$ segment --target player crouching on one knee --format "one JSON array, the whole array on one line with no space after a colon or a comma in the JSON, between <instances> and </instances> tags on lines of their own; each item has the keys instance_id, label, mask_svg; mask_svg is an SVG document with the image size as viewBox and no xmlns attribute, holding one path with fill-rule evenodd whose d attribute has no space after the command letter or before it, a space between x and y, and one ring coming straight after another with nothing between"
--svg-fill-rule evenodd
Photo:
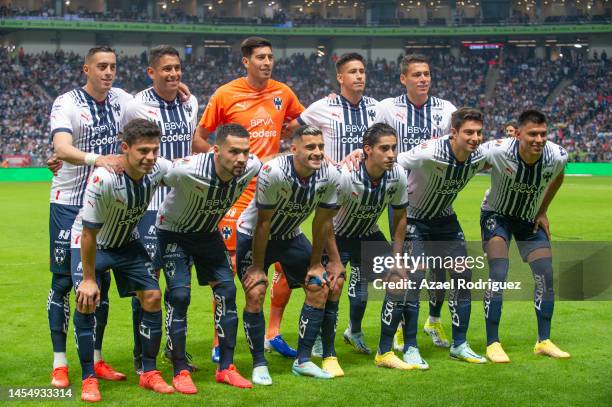
<instances>
[{"instance_id":1,"label":"player crouching on one knee","mask_svg":"<svg viewBox=\"0 0 612 407\"><path fill-rule=\"evenodd\" d=\"M327 379L343 374L336 360L333 344L337 319L338 301L342 285L341 266L337 249L328 245L332 227L332 218L337 208L337 188L339 181L339 172L324 160L324 144L321 130L310 126L304 126L297 129L293 135L290 155L281 156L271 160L262 167L258 177L255 197L238 221L237 252L238 272L245 290L246 302L243 318L246 336L253 358L253 383L267 385L272 384L264 354L264 336L265 324L262 308L268 282L267 275L268 266L276 262L281 264L291 288L304 287L306 298L299 319L298 357L291 370L297 375L304 375ZM312 347L320 331L322 335L324 351L331 356L325 360L323 370L310 361ZM315 214L312 224L313 245L306 239L299 226L314 210ZM320 262L324 247L329 257L327 272Z\"/></svg>"}]
</instances>

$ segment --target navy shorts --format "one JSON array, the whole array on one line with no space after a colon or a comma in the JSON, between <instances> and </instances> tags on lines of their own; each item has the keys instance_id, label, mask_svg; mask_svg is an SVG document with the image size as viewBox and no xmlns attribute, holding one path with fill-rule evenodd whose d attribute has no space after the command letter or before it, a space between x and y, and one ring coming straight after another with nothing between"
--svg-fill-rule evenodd
<instances>
[{"instance_id":1,"label":"navy shorts","mask_svg":"<svg viewBox=\"0 0 612 407\"><path fill-rule=\"evenodd\" d=\"M179 233L158 229L157 234L160 254L163 264L164 272L168 288L191 286L191 276L190 267L193 262L195 266L199 285L206 285L210 282L233 281L233 275L230 256L222 237L220 231L208 232Z\"/></svg>"},{"instance_id":2,"label":"navy shorts","mask_svg":"<svg viewBox=\"0 0 612 407\"><path fill-rule=\"evenodd\" d=\"M362 244L367 244L367 242L388 242L382 232L378 231L367 236L357 237L344 237L336 234L336 242L342 264L346 266L349 261L351 265L351 271L348 288L348 293L349 297L356 297L357 289L359 284L366 284L375 277L372 270L364 270L361 263L365 260L362 254ZM391 254L391 245L389 244L387 253Z\"/></svg>"},{"instance_id":3,"label":"navy shorts","mask_svg":"<svg viewBox=\"0 0 612 407\"><path fill-rule=\"evenodd\" d=\"M159 285L156 276L156 271L141 241L135 240L122 247L114 249L97 249L95 267L97 281L102 274L112 268L120 297L126 297L135 295L135 291L159 290ZM83 273L81 261L80 249L72 248L71 269L72 278L75 292L83 279Z\"/></svg>"},{"instance_id":4,"label":"navy shorts","mask_svg":"<svg viewBox=\"0 0 612 407\"><path fill-rule=\"evenodd\" d=\"M269 266L277 262L281 264L289 286L292 289L305 285L305 281L310 262L312 247L310 243L304 234L300 234L292 239L282 240L270 240L267 246L264 263L264 269L267 273ZM242 233L238 232L237 237L236 263L238 275L241 281L247 269L252 263L252 237Z\"/></svg>"},{"instance_id":5,"label":"navy shorts","mask_svg":"<svg viewBox=\"0 0 612 407\"><path fill-rule=\"evenodd\" d=\"M544 230L540 228L533 234L534 223L517 218L504 215L491 211L486 211L482 210L480 219L481 233L483 244L483 250L488 241L495 236L499 236L503 238L509 246L513 236L516 240L518 249L523 261L527 261L528 255L535 250L541 248L551 248L550 243Z\"/></svg>"},{"instance_id":6,"label":"navy shorts","mask_svg":"<svg viewBox=\"0 0 612 407\"><path fill-rule=\"evenodd\" d=\"M430 219L416 219L408 218L408 222L405 245L405 251L411 256L436 256L467 257L467 252L464 234L455 214L447 216Z\"/></svg>"},{"instance_id":7,"label":"navy shorts","mask_svg":"<svg viewBox=\"0 0 612 407\"><path fill-rule=\"evenodd\" d=\"M158 249L159 248L157 234L156 221L157 211L151 210L147 210L137 226L141 241L153 263L156 270L161 269L163 264L160 253Z\"/></svg>"},{"instance_id":8,"label":"navy shorts","mask_svg":"<svg viewBox=\"0 0 612 407\"><path fill-rule=\"evenodd\" d=\"M71 275L71 251L70 247L71 239L71 229L75 219L80 209L80 206L64 205L52 203L50 205L49 227L50 249L50 271L57 274L67 275Z\"/></svg>"}]
</instances>

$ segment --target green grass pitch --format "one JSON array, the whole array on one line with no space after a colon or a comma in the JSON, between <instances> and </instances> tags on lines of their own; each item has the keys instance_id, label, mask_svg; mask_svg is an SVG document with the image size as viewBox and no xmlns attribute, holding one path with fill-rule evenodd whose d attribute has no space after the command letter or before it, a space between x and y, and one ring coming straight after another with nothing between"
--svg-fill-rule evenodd
<instances>
[{"instance_id":1,"label":"green grass pitch","mask_svg":"<svg viewBox=\"0 0 612 407\"><path fill-rule=\"evenodd\" d=\"M272 387L241 390L214 383L214 365L209 361L213 327L211 313L211 296L209 288L194 286L189 316L188 350L201 370L193 374L200 393L192 397L178 394L163 396L140 389L132 367L132 343L130 301L118 298L115 288L111 288L111 308L104 346L105 359L119 370L128 374L128 381L120 383L101 382L102 401L107 405L180 405L191 402L210 406L233 405L382 405L389 406L412 405L610 405L612 398L612 349L608 341L612 311L612 302L579 302L557 301L551 336L559 346L572 354L572 359L563 361L533 356L532 348L536 338L536 323L532 303L528 301L509 301L505 304L501 332L503 343L513 363L507 365L470 365L450 360L447 351L434 348L422 332L418 336L422 355L430 364L430 371L401 372L375 368L372 357L357 354L341 342L341 335L348 321L348 300L342 297L336 346L346 377L328 381L294 377L290 371L290 361L275 355L267 356L275 383ZM48 386L52 360L52 354L45 306L51 278L48 268L48 183L0 183L0 224L2 228L0 235L0 327L0 387ZM612 240L612 178L568 178L548 212L554 240ZM480 202L490 179L484 176L475 178L459 197L455 206L468 240L479 239L478 215ZM473 348L482 354L486 348L482 303L474 301L468 338ZM298 315L304 295L296 290L287 309L282 330L289 343L296 344ZM381 303L377 300L369 303L364 322L364 331L370 347L376 348L380 327L379 316ZM73 339L72 320L67 345L75 400L80 396L80 369ZM235 364L246 377L250 377L252 361L240 326ZM171 379L171 367L159 362L164 378ZM442 316L449 334L448 309L444 308ZM425 319L427 305L422 303L420 327ZM245 300L239 288L238 306L240 311ZM41 401L25 403L40 405Z\"/></svg>"}]
</instances>

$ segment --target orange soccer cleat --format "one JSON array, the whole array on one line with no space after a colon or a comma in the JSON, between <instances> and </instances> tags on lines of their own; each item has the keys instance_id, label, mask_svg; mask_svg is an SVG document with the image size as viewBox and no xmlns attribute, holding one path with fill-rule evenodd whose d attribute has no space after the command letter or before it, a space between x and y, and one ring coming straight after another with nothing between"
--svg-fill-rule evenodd
<instances>
[{"instance_id":1,"label":"orange soccer cleat","mask_svg":"<svg viewBox=\"0 0 612 407\"><path fill-rule=\"evenodd\" d=\"M68 366L61 366L53 369L52 373L52 377L51 386L58 388L66 388L70 385L68 373Z\"/></svg>"},{"instance_id":2,"label":"orange soccer cleat","mask_svg":"<svg viewBox=\"0 0 612 407\"><path fill-rule=\"evenodd\" d=\"M197 389L194 384L192 380L190 372L187 370L181 370L178 375L173 378L172 383L175 389L179 392L185 394L197 394Z\"/></svg>"},{"instance_id":3,"label":"orange soccer cleat","mask_svg":"<svg viewBox=\"0 0 612 407\"><path fill-rule=\"evenodd\" d=\"M122 373L118 372L109 365L103 360L100 360L94 364L94 370L96 374L97 378L105 380L114 381L121 381L126 380L126 375Z\"/></svg>"},{"instance_id":4,"label":"orange soccer cleat","mask_svg":"<svg viewBox=\"0 0 612 407\"><path fill-rule=\"evenodd\" d=\"M232 363L227 369L219 370L216 371L216 381L219 383L225 383L235 387L242 388L252 388L252 383L246 379L242 377L235 367Z\"/></svg>"},{"instance_id":5,"label":"orange soccer cleat","mask_svg":"<svg viewBox=\"0 0 612 407\"><path fill-rule=\"evenodd\" d=\"M160 371L156 370L145 372L140 376L139 386L143 388L151 390L155 392L165 394L169 394L174 393L174 388L166 383L161 375Z\"/></svg>"},{"instance_id":6,"label":"orange soccer cleat","mask_svg":"<svg viewBox=\"0 0 612 407\"><path fill-rule=\"evenodd\" d=\"M101 397L98 386L98 381L96 377L90 376L82 381L82 387L81 400L88 402L96 402L101 401Z\"/></svg>"}]
</instances>

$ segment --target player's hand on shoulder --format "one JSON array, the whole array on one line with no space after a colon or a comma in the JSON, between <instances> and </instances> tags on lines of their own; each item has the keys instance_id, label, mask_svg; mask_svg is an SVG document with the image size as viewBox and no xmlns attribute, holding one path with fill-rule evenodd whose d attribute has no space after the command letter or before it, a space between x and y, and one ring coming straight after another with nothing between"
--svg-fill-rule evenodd
<instances>
[{"instance_id":1,"label":"player's hand on shoulder","mask_svg":"<svg viewBox=\"0 0 612 407\"><path fill-rule=\"evenodd\" d=\"M81 312L86 313L91 313L95 311L96 307L99 302L100 296L100 292L97 284L95 280L91 280L85 279L81 283L76 291L76 297L77 307Z\"/></svg>"},{"instance_id":2,"label":"player's hand on shoulder","mask_svg":"<svg viewBox=\"0 0 612 407\"><path fill-rule=\"evenodd\" d=\"M101 167L106 168L110 172L120 174L122 174L125 170L123 165L122 156L120 155L108 154L110 155L102 155L96 158L95 163L95 167Z\"/></svg>"},{"instance_id":3,"label":"player's hand on shoulder","mask_svg":"<svg viewBox=\"0 0 612 407\"><path fill-rule=\"evenodd\" d=\"M63 161L58 158L54 153L51 157L49 157L46 163L48 168L53 174L55 176L57 176L59 171L62 167L63 165Z\"/></svg>"},{"instance_id":4,"label":"player's hand on shoulder","mask_svg":"<svg viewBox=\"0 0 612 407\"><path fill-rule=\"evenodd\" d=\"M363 150L361 149L356 149L344 158L340 163L341 166L345 165L351 170L359 167L360 164L364 157Z\"/></svg>"},{"instance_id":5,"label":"player's hand on shoulder","mask_svg":"<svg viewBox=\"0 0 612 407\"><path fill-rule=\"evenodd\" d=\"M180 82L178 86L178 92L180 100L184 103L190 100L191 94L189 87L184 83Z\"/></svg>"}]
</instances>

